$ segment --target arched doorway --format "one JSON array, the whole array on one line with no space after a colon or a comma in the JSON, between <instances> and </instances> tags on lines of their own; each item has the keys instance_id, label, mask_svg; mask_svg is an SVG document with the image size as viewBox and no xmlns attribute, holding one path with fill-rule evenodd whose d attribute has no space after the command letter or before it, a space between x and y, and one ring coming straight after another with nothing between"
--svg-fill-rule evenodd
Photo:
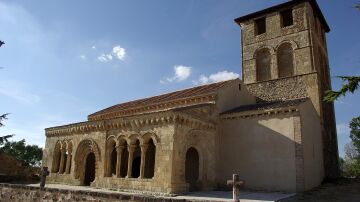
<instances>
[{"instance_id":1,"label":"arched doorway","mask_svg":"<svg viewBox=\"0 0 360 202\"><path fill-rule=\"evenodd\" d=\"M101 162L101 154L99 148L94 140L90 139L85 139L78 144L75 154L74 163L75 161L74 168L74 177L75 179L79 179L81 185L90 185L92 181L96 181L97 178L99 173L98 172L99 165Z\"/></svg>"},{"instance_id":2,"label":"arched doorway","mask_svg":"<svg viewBox=\"0 0 360 202\"><path fill-rule=\"evenodd\" d=\"M88 154L86 158L85 169L85 173L84 180L83 184L86 186L90 186L91 182L93 182L95 178L95 156L93 152L92 152Z\"/></svg>"},{"instance_id":3,"label":"arched doorway","mask_svg":"<svg viewBox=\"0 0 360 202\"><path fill-rule=\"evenodd\" d=\"M194 148L192 147L188 149L186 153L185 168L185 180L188 184L189 182L189 191L195 191L198 189L197 186L197 182L199 178L199 156L198 151Z\"/></svg>"}]
</instances>

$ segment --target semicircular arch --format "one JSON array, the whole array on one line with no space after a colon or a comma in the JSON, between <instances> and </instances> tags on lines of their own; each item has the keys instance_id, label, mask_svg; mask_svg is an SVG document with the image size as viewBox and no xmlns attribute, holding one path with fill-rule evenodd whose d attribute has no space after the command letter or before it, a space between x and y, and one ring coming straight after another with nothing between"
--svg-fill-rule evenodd
<instances>
[{"instance_id":1,"label":"semicircular arch","mask_svg":"<svg viewBox=\"0 0 360 202\"><path fill-rule=\"evenodd\" d=\"M91 153L94 153L95 157L95 173L98 174L99 168L99 164L101 161L101 153L99 148L96 142L92 139L85 139L80 142L77 147L75 154L75 169L74 176L76 179L80 179L80 181L82 181L84 177L84 172L83 172L87 155Z\"/></svg>"}]
</instances>

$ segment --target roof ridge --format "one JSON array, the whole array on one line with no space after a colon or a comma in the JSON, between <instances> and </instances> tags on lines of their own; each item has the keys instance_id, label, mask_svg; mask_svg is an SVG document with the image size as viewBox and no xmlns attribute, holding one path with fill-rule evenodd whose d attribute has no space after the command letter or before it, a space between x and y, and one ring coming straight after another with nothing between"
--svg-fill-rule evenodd
<instances>
[{"instance_id":1,"label":"roof ridge","mask_svg":"<svg viewBox=\"0 0 360 202\"><path fill-rule=\"evenodd\" d=\"M176 98L176 93L178 93L183 92L179 95L186 95L186 91L190 91L196 89L196 88L200 88L204 89L205 88L213 85L214 86L219 85L219 87L221 87L225 85L234 81L239 80L239 78L235 78L237 79L232 79L208 84L195 86L187 88L177 90L164 93L156 95L127 101L116 104L101 110L95 112L87 116L89 117L98 115L102 113L107 113L105 112L113 109L116 110L116 109L121 107L121 105L131 104L135 105L128 108L132 108L138 105L146 105L150 104L145 102L150 100L151 99L155 102L157 97L158 98L168 95L167 97L171 97L168 101L179 99L182 99L180 98ZM201 90L199 95L206 94L208 94L208 92L202 92ZM161 99L160 102L166 102L166 99ZM196 93L200 90L195 90ZM194 97L192 96L186 96L189 97ZM155 99L153 99L151 98L155 98Z\"/></svg>"}]
</instances>

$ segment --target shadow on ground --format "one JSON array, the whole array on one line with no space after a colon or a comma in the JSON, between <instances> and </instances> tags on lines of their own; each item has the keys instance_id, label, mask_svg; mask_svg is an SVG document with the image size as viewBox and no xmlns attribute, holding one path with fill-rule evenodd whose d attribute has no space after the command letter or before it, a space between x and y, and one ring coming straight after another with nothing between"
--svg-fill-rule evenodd
<instances>
[{"instance_id":1,"label":"shadow on ground","mask_svg":"<svg viewBox=\"0 0 360 202\"><path fill-rule=\"evenodd\" d=\"M299 194L293 197L281 200L281 202L295 202L299 201L304 202L354 202L360 202L360 179L354 179L342 178L335 182L331 182L325 183L319 187L314 189L310 191L304 192L303 194Z\"/></svg>"}]
</instances>

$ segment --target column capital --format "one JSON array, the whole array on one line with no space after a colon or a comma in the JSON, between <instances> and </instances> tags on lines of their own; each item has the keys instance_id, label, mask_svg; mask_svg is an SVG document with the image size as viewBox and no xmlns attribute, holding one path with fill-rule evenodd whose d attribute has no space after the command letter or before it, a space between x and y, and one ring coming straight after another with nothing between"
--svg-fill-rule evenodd
<instances>
[{"instance_id":1,"label":"column capital","mask_svg":"<svg viewBox=\"0 0 360 202\"><path fill-rule=\"evenodd\" d=\"M134 152L136 148L136 145L132 145L134 144L130 145L129 144L127 148L129 153L132 152Z\"/></svg>"},{"instance_id":2,"label":"column capital","mask_svg":"<svg viewBox=\"0 0 360 202\"><path fill-rule=\"evenodd\" d=\"M122 152L122 150L126 147L122 145L121 146L117 146L116 149L116 151L119 152L117 153Z\"/></svg>"},{"instance_id":3,"label":"column capital","mask_svg":"<svg viewBox=\"0 0 360 202\"><path fill-rule=\"evenodd\" d=\"M141 150L142 151L146 152L149 146L149 144L142 144L141 146L140 144Z\"/></svg>"}]
</instances>

